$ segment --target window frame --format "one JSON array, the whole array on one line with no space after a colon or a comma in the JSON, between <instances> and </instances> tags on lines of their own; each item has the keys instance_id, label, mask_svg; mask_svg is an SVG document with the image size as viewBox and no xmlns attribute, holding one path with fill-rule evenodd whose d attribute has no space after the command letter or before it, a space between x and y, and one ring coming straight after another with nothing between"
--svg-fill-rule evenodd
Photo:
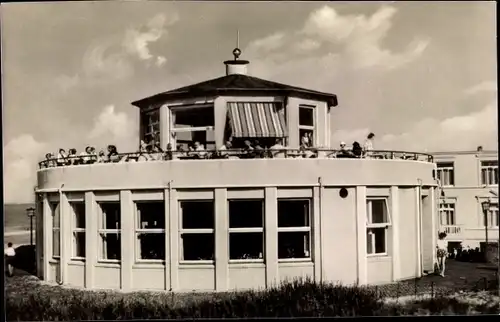
<instances>
[{"instance_id":1,"label":"window frame","mask_svg":"<svg viewBox=\"0 0 500 322\"><path fill-rule=\"evenodd\" d=\"M370 196L366 198L366 226L365 231L366 237L368 240L368 235L372 235L372 243L374 252L370 254L368 248L366 244L366 252L367 257L389 257L389 236L390 228L392 228L392 223L390 210L389 203L389 197ZM371 223L373 215L372 207L370 206L373 201L377 201L381 199L384 203L387 217L385 223ZM369 229L379 229L384 227L385 233L384 239L385 247L384 246L385 251L382 253L376 253L376 248L375 233L369 233Z\"/></svg>"},{"instance_id":2,"label":"window frame","mask_svg":"<svg viewBox=\"0 0 500 322\"><path fill-rule=\"evenodd\" d=\"M298 108L298 127L299 143L300 146L301 142L300 130L311 131L312 133L312 142L310 142L311 146L313 147L317 146L317 140L316 136L317 136L316 130L317 120L317 110L316 106L300 104ZM313 119L312 120L313 125L312 126L306 125L301 125L300 122L300 113L301 109L307 109L312 110Z\"/></svg>"},{"instance_id":3,"label":"window frame","mask_svg":"<svg viewBox=\"0 0 500 322\"><path fill-rule=\"evenodd\" d=\"M178 235L179 241L179 245L178 249L179 253L179 264L196 265L215 265L216 240L215 229L215 218L216 214L215 203L215 199L183 199L178 201L178 217L179 231ZM182 203L186 202L212 202L213 210L213 228L191 228L183 229L183 214ZM214 244L213 254L214 258L211 260L184 260L184 246L183 235L185 234L211 234L213 238L213 246Z\"/></svg>"},{"instance_id":4,"label":"window frame","mask_svg":"<svg viewBox=\"0 0 500 322\"><path fill-rule=\"evenodd\" d=\"M116 229L102 228L105 224L105 216L104 218L105 213L102 208L100 204L117 204L120 211L120 221L122 220L121 205L120 201L97 201L98 217L98 229L99 241L98 258L97 263L121 263L123 256L121 248L121 222L120 225L120 229ZM120 237L120 259L109 259L104 257L104 246L106 242L103 237L109 234L115 234Z\"/></svg>"},{"instance_id":5,"label":"window frame","mask_svg":"<svg viewBox=\"0 0 500 322\"><path fill-rule=\"evenodd\" d=\"M447 200L445 201L441 200L439 204L439 210L438 208L439 216L439 223L441 227L455 226L459 226L457 225L456 208L456 202ZM454 224L444 224L443 221L443 213L446 213L446 221L447 223L449 218L450 212L453 220ZM452 205L452 207L449 206Z\"/></svg>"},{"instance_id":6,"label":"window frame","mask_svg":"<svg viewBox=\"0 0 500 322\"><path fill-rule=\"evenodd\" d=\"M83 233L85 237L85 242L87 237L86 231L86 227L82 228L78 227L78 215L74 206L74 205L79 204L83 204L84 210L83 215L84 223L86 223L86 218L85 201L70 201L69 203L72 211L71 221L72 239L72 247L71 260L81 261L85 261L85 256L77 256L78 248L77 244L78 240L77 235ZM85 249L85 255L87 250ZM86 248L86 244L85 247Z\"/></svg>"},{"instance_id":7,"label":"window frame","mask_svg":"<svg viewBox=\"0 0 500 322\"><path fill-rule=\"evenodd\" d=\"M135 200L134 203L134 231L135 245L134 250L136 263L165 263L168 257L167 254L168 250L165 246L164 256L166 257L162 259L145 259L141 258L141 245L139 237L142 234L163 234L164 238L163 241L164 245L167 237L167 232L165 228L152 228L154 229L142 228L140 226L140 217L139 204L156 203L163 205L164 226L166 227L166 221L167 219L165 215L165 200Z\"/></svg>"},{"instance_id":8,"label":"window frame","mask_svg":"<svg viewBox=\"0 0 500 322\"><path fill-rule=\"evenodd\" d=\"M313 206L312 208L313 201L311 198L303 197L295 197L289 198L285 197L277 198L277 205L281 201L307 201L308 204L307 211L308 226L279 227L279 220L278 218L277 230L278 263L295 262L312 262L313 258L312 251L313 253L313 245L312 247L313 239L313 232L312 228L313 218ZM308 256L303 258L279 258L279 232L308 232L308 245L309 249L307 250ZM277 213L279 219L279 209Z\"/></svg>"},{"instance_id":9,"label":"window frame","mask_svg":"<svg viewBox=\"0 0 500 322\"><path fill-rule=\"evenodd\" d=\"M498 186L498 180L499 182L498 173L498 160L481 160L480 163L480 181L482 186L487 187L494 186ZM487 176L487 182L484 182L484 177L483 173L486 172ZM496 165L488 165L488 163L496 163ZM491 173L493 173L493 176L491 176ZM496 171L496 175L495 177L495 173ZM489 180L492 179L494 180Z\"/></svg>"},{"instance_id":10,"label":"window frame","mask_svg":"<svg viewBox=\"0 0 500 322\"><path fill-rule=\"evenodd\" d=\"M436 163L436 172L437 177L440 181L442 187L451 187L455 186L455 176L454 167L455 165L453 161L440 161ZM445 183L443 177L444 179L444 174L447 170L449 175L448 179L449 182Z\"/></svg>"},{"instance_id":11,"label":"window frame","mask_svg":"<svg viewBox=\"0 0 500 322\"><path fill-rule=\"evenodd\" d=\"M212 110L212 114L214 122L215 123L215 104L204 104L200 106L192 105L194 106L169 106L168 108L170 116L170 132L169 134L172 141L173 148L175 151L178 143L177 137L177 133L188 132L204 132L207 137L209 131L213 131L215 137L215 125L202 126L192 127L176 127L176 111L183 111L189 109L198 109L209 108ZM216 141L208 141L208 139L204 147L207 151L207 145L210 144L216 145Z\"/></svg>"},{"instance_id":12,"label":"window frame","mask_svg":"<svg viewBox=\"0 0 500 322\"><path fill-rule=\"evenodd\" d=\"M159 139L161 134L160 119L161 119L160 114L161 112L159 107L142 111L141 112L141 126L142 124L141 139L144 140L147 144L146 139L147 135L151 136L152 140ZM150 123L151 115L156 114L157 112L157 121ZM148 118L147 125L144 119L144 118ZM157 126L157 130L154 130L155 126Z\"/></svg>"},{"instance_id":13,"label":"window frame","mask_svg":"<svg viewBox=\"0 0 500 322\"><path fill-rule=\"evenodd\" d=\"M227 207L228 229L228 260L229 264L248 263L265 263L266 250L265 221L266 216L265 207L265 198L227 198ZM231 201L236 201L240 202L245 201L260 201L262 208L262 227L248 227L230 228L230 220L229 205ZM242 259L230 259L230 249L231 245L230 241L231 233L243 234L246 233L262 233L262 258L254 259L256 258Z\"/></svg>"},{"instance_id":14,"label":"window frame","mask_svg":"<svg viewBox=\"0 0 500 322\"><path fill-rule=\"evenodd\" d=\"M61 205L60 201L49 201L49 206L51 210L51 220L52 218L51 227L51 239L52 243L51 252L51 258L55 260L60 260L61 256L61 242L62 238L61 233ZM59 255L55 255L54 248L54 231L58 231L59 238L58 251ZM55 217L58 216L58 226L56 227L54 223L55 223Z\"/></svg>"}]
</instances>

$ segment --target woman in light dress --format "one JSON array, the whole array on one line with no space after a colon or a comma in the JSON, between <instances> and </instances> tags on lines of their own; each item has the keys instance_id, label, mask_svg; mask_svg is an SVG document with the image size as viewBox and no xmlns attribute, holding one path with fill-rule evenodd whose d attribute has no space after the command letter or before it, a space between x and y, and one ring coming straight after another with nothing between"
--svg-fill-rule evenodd
<instances>
[{"instance_id":1,"label":"woman in light dress","mask_svg":"<svg viewBox=\"0 0 500 322\"><path fill-rule=\"evenodd\" d=\"M447 235L444 231L438 234L438 239L436 247L437 251L438 267L440 276L444 277L445 268L445 264L447 256L448 243L445 239Z\"/></svg>"}]
</instances>

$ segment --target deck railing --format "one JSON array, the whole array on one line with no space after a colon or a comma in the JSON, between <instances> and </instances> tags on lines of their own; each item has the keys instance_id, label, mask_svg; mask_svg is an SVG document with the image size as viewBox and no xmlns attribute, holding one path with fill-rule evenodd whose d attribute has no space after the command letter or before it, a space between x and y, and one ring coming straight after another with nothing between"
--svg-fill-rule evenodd
<instances>
[{"instance_id":1,"label":"deck railing","mask_svg":"<svg viewBox=\"0 0 500 322\"><path fill-rule=\"evenodd\" d=\"M268 159L272 158L283 159L309 158L332 159L374 159L407 160L427 162L433 163L433 156L425 153L398 151L376 150L356 155L349 151L317 148L315 149L290 149L273 149L253 150L247 151L243 149L217 150L179 151L169 151L148 153L142 152L121 153L108 157L100 157L94 154L86 155L70 156L63 158L50 158L39 162L39 168L46 168L64 166L74 166L98 163L144 162L152 162L178 160L229 159Z\"/></svg>"}]
</instances>

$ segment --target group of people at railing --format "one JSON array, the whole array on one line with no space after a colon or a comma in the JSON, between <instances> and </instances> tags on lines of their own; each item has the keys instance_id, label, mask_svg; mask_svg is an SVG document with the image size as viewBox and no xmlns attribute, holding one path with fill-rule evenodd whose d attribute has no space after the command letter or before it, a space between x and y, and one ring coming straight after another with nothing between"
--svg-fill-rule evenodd
<instances>
[{"instance_id":1,"label":"group of people at railing","mask_svg":"<svg viewBox=\"0 0 500 322\"><path fill-rule=\"evenodd\" d=\"M145 161L165 161L177 159L245 159L268 158L379 158L392 159L397 158L418 160L418 154L408 154L403 153L396 156L394 152L384 153L374 151L372 141L374 134L370 133L363 147L355 141L349 149L343 141L340 145L340 149L336 150L313 147L310 138L305 135L301 138L300 147L296 149L291 149L285 146L282 139L277 138L271 146L263 145L257 140L243 140L236 148L231 139L217 149L207 149L200 142L196 141L189 145L186 150L180 143L175 150L169 142L163 150L159 141L141 142L138 151L133 153L119 153L115 145L108 145L106 150L102 149L97 153L95 147L89 146L82 152L78 154L76 149L72 148L66 153L65 149L60 149L57 155L46 153L46 159L40 163L41 167L50 167L91 164L98 163L136 162Z\"/></svg>"}]
</instances>

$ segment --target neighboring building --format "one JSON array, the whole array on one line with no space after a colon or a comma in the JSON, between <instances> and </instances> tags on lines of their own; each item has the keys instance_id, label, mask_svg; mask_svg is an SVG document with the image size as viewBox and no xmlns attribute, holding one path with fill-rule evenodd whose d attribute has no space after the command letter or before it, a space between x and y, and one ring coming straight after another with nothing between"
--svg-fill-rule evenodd
<instances>
[{"instance_id":1,"label":"neighboring building","mask_svg":"<svg viewBox=\"0 0 500 322\"><path fill-rule=\"evenodd\" d=\"M248 61L238 60L239 50L235 50L235 60L226 61L227 76L152 96L133 103L141 111L141 140L158 140L163 148L169 144L175 148L198 141L209 149L220 148L230 137L235 148L248 139L258 139L262 145L270 146L280 138L292 152L271 158L182 160L89 164L45 168L38 171L37 205L37 245L38 271L44 280L85 287L131 290L148 289L179 291L219 291L268 287L285 280L307 276L316 281L337 281L347 284L376 284L417 277L434 268L437 227L437 183L432 156L415 153L372 153L370 158L332 158L331 151L318 151L315 158L296 157L302 137L307 137L314 147L331 148L331 111L338 103L335 95L281 84L245 75Z\"/></svg>"},{"instance_id":2,"label":"neighboring building","mask_svg":"<svg viewBox=\"0 0 500 322\"><path fill-rule=\"evenodd\" d=\"M451 248L457 247L461 243L463 247L475 248L479 247L483 248L487 237L489 242L498 242L499 217L498 198L498 155L498 151L484 151L479 147L477 151L467 152L441 152L433 153L434 159L437 165L437 174L442 190L439 206L439 217L440 231L445 231ZM489 198L492 205L486 219L481 204Z\"/></svg>"}]
</instances>

